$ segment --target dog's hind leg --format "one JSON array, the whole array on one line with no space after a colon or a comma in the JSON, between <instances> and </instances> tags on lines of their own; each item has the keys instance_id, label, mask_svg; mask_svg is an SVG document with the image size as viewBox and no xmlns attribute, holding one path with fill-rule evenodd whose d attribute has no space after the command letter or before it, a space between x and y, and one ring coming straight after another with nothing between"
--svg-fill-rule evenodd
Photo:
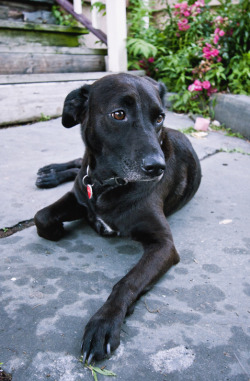
<instances>
[{"instance_id":1,"label":"dog's hind leg","mask_svg":"<svg viewBox=\"0 0 250 381\"><path fill-rule=\"evenodd\" d=\"M34 218L37 229L38 234L42 237L50 240L57 241L63 236L65 232L63 226L63 222L76 220L82 218L86 216L86 208L78 203L74 193L68 191L64 196L54 203L44 208L37 212Z\"/></svg>"},{"instance_id":2,"label":"dog's hind leg","mask_svg":"<svg viewBox=\"0 0 250 381\"><path fill-rule=\"evenodd\" d=\"M80 158L72 161L60 164L51 164L43 167L38 170L36 184L37 188L50 188L55 187L65 182L72 181L76 178L82 163L82 159Z\"/></svg>"}]
</instances>

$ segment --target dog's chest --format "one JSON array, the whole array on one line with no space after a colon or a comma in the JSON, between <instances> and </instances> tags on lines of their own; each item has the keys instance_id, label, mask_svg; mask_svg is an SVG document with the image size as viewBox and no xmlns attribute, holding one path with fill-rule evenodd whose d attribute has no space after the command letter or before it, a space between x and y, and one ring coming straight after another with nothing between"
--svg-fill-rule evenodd
<instances>
[{"instance_id":1,"label":"dog's chest","mask_svg":"<svg viewBox=\"0 0 250 381\"><path fill-rule=\"evenodd\" d=\"M115 236L120 235L120 232L113 227L110 226L110 225L102 215L102 218L98 212L98 211L94 202L88 202L88 218L89 222L94 228L98 234L105 236Z\"/></svg>"},{"instance_id":2,"label":"dog's chest","mask_svg":"<svg viewBox=\"0 0 250 381\"><path fill-rule=\"evenodd\" d=\"M116 231L109 226L101 217L97 216L96 217L96 226L99 234L107 236L111 236L120 235L120 232Z\"/></svg>"}]
</instances>

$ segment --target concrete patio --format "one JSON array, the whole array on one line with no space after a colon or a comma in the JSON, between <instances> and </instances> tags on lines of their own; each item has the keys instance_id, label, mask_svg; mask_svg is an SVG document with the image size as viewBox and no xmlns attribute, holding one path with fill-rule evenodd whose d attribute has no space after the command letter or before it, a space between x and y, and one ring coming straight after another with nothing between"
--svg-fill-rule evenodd
<instances>
[{"instance_id":1,"label":"concrete patio","mask_svg":"<svg viewBox=\"0 0 250 381\"><path fill-rule=\"evenodd\" d=\"M250 377L250 270L249 262L250 246L250 145L248 141L226 136L220 132L210 132L205 138L189 137L201 160L203 176L199 191L189 204L169 219L176 246L182 261L167 273L137 304L133 315L126 319L122 329L121 344L112 357L96 364L100 368L104 366L116 374L116 380L128 381L248 381ZM0 240L1 262L0 285L0 361L5 372L12 373L12 381L93 381L91 373L80 361L80 344L85 324L106 299L112 287L138 260L142 252L140 245L130 240L118 238L102 238L81 221L66 224L68 235L57 243L44 240L37 235L34 226L23 230ZM18 126L0 130L0 167L1 187L0 228L6 230L21 221L32 219L37 210L53 202L71 188L71 182L54 189L42 190L35 187L37 168L53 162L62 162L82 156L83 148L78 127L69 130L62 128L60 118L24 126ZM167 112L165 125L177 129L189 127L194 123L186 116ZM110 379L98 374L98 380Z\"/></svg>"}]
</instances>

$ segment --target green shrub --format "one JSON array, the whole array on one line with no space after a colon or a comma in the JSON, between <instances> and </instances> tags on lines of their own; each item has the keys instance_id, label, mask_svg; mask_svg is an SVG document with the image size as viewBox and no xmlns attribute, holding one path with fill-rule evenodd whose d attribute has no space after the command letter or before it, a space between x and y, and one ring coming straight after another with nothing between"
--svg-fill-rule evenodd
<instances>
[{"instance_id":1,"label":"green shrub","mask_svg":"<svg viewBox=\"0 0 250 381\"><path fill-rule=\"evenodd\" d=\"M167 6L162 10L167 16L167 20L163 25L156 27L154 20L154 11L152 7L146 8L142 0L130 0L129 25L128 49L129 57L129 69L143 68L146 74L165 83L169 91L178 93L173 98L175 110L208 113L209 96L217 92L229 92L237 94L250 94L250 55L249 48L250 22L250 8L248 0L240 0L238 4L233 4L231 0L221 0L218 6L212 7L203 0L191 0L177 3L171 9L166 0L161 1ZM149 28L145 22L145 16L149 17Z\"/></svg>"}]
</instances>

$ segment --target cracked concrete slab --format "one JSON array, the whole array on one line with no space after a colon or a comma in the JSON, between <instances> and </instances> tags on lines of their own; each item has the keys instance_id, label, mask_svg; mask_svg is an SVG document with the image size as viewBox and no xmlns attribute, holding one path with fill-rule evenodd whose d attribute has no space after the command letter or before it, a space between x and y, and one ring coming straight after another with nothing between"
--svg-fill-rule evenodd
<instances>
[{"instance_id":1,"label":"cracked concrete slab","mask_svg":"<svg viewBox=\"0 0 250 381\"><path fill-rule=\"evenodd\" d=\"M44 190L38 189L35 185L37 171L41 167L51 163L68 161L78 157L82 157L84 148L80 136L80 132L79 125L71 129L63 128L61 124L61 117L47 122L42 122L29 125L1 129L0 150L0 157L1 199L3 207L0 210L0 219L1 223L0 228L6 226L10 227L21 221L32 218L37 210L60 197L72 188L72 183L64 184L59 188Z\"/></svg>"},{"instance_id":2,"label":"cracked concrete slab","mask_svg":"<svg viewBox=\"0 0 250 381\"><path fill-rule=\"evenodd\" d=\"M116 380L192 381L209 381L213 380L248 381L250 373L250 329L249 325L250 313L249 298L250 294L249 269L250 240L249 231L250 178L249 173L250 155L217 151L222 148L227 151L240 149L249 153L249 143L211 131L206 139L190 138L201 159L203 177L200 189L191 202L169 219L175 243L181 257L181 262L167 273L136 305L134 314L127 318L122 329L121 344L110 359L97 363L99 367L103 366L117 374ZM37 236L35 226L0 240L1 263L0 284L0 361L4 370L11 373L14 381L68 381L93 380L91 373L79 360L81 339L84 327L92 315L103 303L114 285L138 260L142 253L141 245L129 240L118 238L102 238L81 221L65 224L68 234L57 243L44 240ZM69 160L81 154L82 144L79 140L79 129L66 130L61 127L59 119L29 126L18 127L0 131L1 152L5 155L0 163L1 177L10 173L10 180L1 184L1 225L5 226L31 217L37 209L49 203L64 193L72 184L68 184L53 190L39 190L34 187L37 168L50 162ZM22 206L17 207L13 201L20 193Z\"/></svg>"}]
</instances>

